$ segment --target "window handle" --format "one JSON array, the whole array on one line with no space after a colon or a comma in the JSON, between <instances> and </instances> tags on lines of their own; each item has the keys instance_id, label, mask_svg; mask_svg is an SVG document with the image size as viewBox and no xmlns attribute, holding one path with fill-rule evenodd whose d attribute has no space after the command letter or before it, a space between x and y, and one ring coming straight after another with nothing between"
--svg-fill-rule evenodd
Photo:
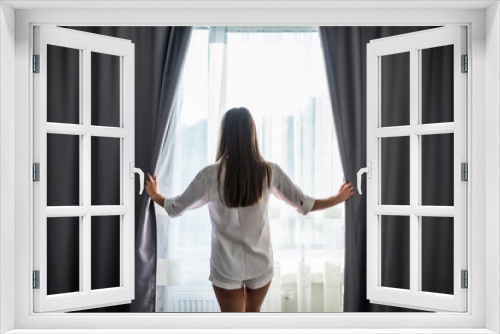
<instances>
[{"instance_id":1,"label":"window handle","mask_svg":"<svg viewBox=\"0 0 500 334\"><path fill-rule=\"evenodd\" d=\"M361 188L362 176L363 173L367 173L367 178L371 178L371 162L367 162L367 165L369 166L360 169L357 173L357 186L359 194L362 194Z\"/></svg>"},{"instance_id":2,"label":"window handle","mask_svg":"<svg viewBox=\"0 0 500 334\"><path fill-rule=\"evenodd\" d=\"M135 173L139 174L140 180L140 187L139 194L141 194L143 193L144 185L144 172L139 168L134 167L134 163L131 161L129 164L129 175L132 180L134 177L134 173Z\"/></svg>"}]
</instances>

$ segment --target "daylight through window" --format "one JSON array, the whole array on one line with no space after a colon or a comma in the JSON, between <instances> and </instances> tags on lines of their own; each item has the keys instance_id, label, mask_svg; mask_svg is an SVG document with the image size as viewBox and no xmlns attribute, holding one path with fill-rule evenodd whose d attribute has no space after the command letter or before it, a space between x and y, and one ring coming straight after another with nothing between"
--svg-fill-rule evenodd
<instances>
[{"instance_id":1,"label":"daylight through window","mask_svg":"<svg viewBox=\"0 0 500 334\"><path fill-rule=\"evenodd\" d=\"M169 197L180 194L202 167L215 162L216 148L221 117L228 108L243 106L250 110L256 122L260 148L264 158L278 164L306 194L319 198L335 194L344 179L338 150L319 34L315 28L280 27L211 27L194 29L177 98L170 130L162 152L159 168L160 192ZM262 312L342 312L342 287L344 252L344 224L343 204L328 210L301 216L292 208L273 197L270 203L269 212L275 264L275 275L270 289L262 308ZM178 218L170 219L162 208L157 205L158 245L157 291L156 310L160 312L213 312L219 310L209 277L211 226L207 207L191 211Z\"/></svg>"}]
</instances>

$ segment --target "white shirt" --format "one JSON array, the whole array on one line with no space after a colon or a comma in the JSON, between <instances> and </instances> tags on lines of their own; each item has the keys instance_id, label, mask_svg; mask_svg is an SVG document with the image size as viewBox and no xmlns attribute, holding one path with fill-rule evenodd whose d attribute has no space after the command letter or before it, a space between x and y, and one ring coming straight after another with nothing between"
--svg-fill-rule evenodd
<instances>
[{"instance_id":1,"label":"white shirt","mask_svg":"<svg viewBox=\"0 0 500 334\"><path fill-rule=\"evenodd\" d=\"M304 215L310 212L315 202L314 198L307 196L297 187L277 164L272 163L272 178L271 187L266 188L261 199L255 205L237 208L229 208L222 202L218 192L217 171L218 164L212 164L201 170L181 195L173 198L164 199L163 207L171 218L179 216L188 209L194 209L208 203L209 213L212 226L211 257L210 266L212 275L215 270L219 276L234 280L245 280L254 278L273 271L273 256L268 218L268 200L271 192L276 196L296 208L298 212Z\"/></svg>"}]
</instances>

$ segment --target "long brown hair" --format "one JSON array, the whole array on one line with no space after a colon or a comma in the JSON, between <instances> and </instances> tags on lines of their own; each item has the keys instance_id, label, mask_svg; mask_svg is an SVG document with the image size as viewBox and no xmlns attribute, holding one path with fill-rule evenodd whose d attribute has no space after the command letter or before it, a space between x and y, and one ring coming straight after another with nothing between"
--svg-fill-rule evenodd
<instances>
[{"instance_id":1,"label":"long brown hair","mask_svg":"<svg viewBox=\"0 0 500 334\"><path fill-rule=\"evenodd\" d=\"M255 124L253 119L248 109L243 107L229 109L225 114L221 122L219 137L219 142L216 161L220 162L217 175L219 185L221 185L221 175L223 167L225 167L225 173L223 185L223 200L227 206L232 208L249 206L258 202L261 198L265 187L270 187L272 171L270 163L264 160L259 150Z\"/></svg>"}]
</instances>

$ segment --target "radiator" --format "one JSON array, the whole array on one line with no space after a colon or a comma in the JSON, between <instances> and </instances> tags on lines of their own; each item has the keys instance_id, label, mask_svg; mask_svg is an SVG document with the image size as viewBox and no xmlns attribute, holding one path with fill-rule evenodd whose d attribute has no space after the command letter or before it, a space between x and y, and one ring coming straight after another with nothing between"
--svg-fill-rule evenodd
<instances>
[{"instance_id":1,"label":"radiator","mask_svg":"<svg viewBox=\"0 0 500 334\"><path fill-rule=\"evenodd\" d=\"M176 286L174 287L170 287L168 292L164 289L157 289L157 296L159 303L157 306L157 311L162 312L220 312L220 309L212 289L212 287L192 287L188 288L180 286Z\"/></svg>"},{"instance_id":2,"label":"radiator","mask_svg":"<svg viewBox=\"0 0 500 334\"><path fill-rule=\"evenodd\" d=\"M216 300L201 300L199 298L195 299L188 299L176 300L168 301L168 306L169 312L220 312L218 304Z\"/></svg>"}]
</instances>

